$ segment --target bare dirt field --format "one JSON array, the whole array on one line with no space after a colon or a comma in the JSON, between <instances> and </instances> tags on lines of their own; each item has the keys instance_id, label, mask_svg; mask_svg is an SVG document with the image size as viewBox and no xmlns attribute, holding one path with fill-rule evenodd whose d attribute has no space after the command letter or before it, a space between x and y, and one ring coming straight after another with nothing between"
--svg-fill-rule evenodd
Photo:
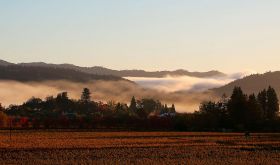
<instances>
[{"instance_id":1,"label":"bare dirt field","mask_svg":"<svg viewBox=\"0 0 280 165\"><path fill-rule=\"evenodd\" d=\"M11 141L9 135L9 131L0 131L0 164L31 164L35 165L40 164L199 164L239 164L253 165L257 164L280 165L280 134L274 133L263 133L251 134L251 137L245 138L243 133L212 133L172 132L89 132L57 131L12 131Z\"/></svg>"}]
</instances>

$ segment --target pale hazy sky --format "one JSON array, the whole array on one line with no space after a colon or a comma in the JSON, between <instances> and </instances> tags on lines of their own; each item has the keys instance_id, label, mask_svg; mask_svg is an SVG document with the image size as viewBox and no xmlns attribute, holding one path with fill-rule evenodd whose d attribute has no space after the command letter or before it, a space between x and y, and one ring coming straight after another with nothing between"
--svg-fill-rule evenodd
<instances>
[{"instance_id":1,"label":"pale hazy sky","mask_svg":"<svg viewBox=\"0 0 280 165\"><path fill-rule=\"evenodd\" d=\"M191 70L203 71L215 69L226 72L233 72L250 69L262 72L270 70L280 70L280 0L0 0L0 58L12 62L34 62L40 61L52 63L71 63L83 66L103 66L116 69L137 69L156 70L181 68Z\"/></svg>"}]
</instances>

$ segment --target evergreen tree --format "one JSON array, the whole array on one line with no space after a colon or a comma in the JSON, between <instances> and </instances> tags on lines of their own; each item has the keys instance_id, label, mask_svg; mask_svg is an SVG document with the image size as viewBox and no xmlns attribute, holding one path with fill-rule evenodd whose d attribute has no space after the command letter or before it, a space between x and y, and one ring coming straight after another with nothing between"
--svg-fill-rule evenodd
<instances>
[{"instance_id":1,"label":"evergreen tree","mask_svg":"<svg viewBox=\"0 0 280 165\"><path fill-rule=\"evenodd\" d=\"M53 96L49 96L45 98L45 102L43 102L43 108L44 106L43 110L46 112L50 111L54 109L55 109L56 104L56 100Z\"/></svg>"},{"instance_id":2,"label":"evergreen tree","mask_svg":"<svg viewBox=\"0 0 280 165\"><path fill-rule=\"evenodd\" d=\"M270 86L269 87L267 91L267 114L266 118L269 120L272 120L276 118L277 114L279 111L279 101L276 93L274 89Z\"/></svg>"},{"instance_id":3,"label":"evergreen tree","mask_svg":"<svg viewBox=\"0 0 280 165\"><path fill-rule=\"evenodd\" d=\"M205 128L212 129L220 128L224 128L224 127L221 122L222 122L222 110L220 105L222 104L218 103L215 103L217 102L208 101L210 102L205 102L200 105L199 112L202 115L203 119L201 122L204 123L206 123L207 120L207 124L205 124Z\"/></svg>"},{"instance_id":4,"label":"evergreen tree","mask_svg":"<svg viewBox=\"0 0 280 165\"><path fill-rule=\"evenodd\" d=\"M137 111L137 105L135 97L133 96L130 103L129 110L134 113Z\"/></svg>"},{"instance_id":5,"label":"evergreen tree","mask_svg":"<svg viewBox=\"0 0 280 165\"><path fill-rule=\"evenodd\" d=\"M116 114L118 117L122 117L126 116L128 107L127 106L126 104L118 103L117 102L115 109Z\"/></svg>"},{"instance_id":6,"label":"evergreen tree","mask_svg":"<svg viewBox=\"0 0 280 165\"><path fill-rule=\"evenodd\" d=\"M262 113L261 106L258 101L255 95L253 94L252 93L249 97L248 102L248 111L249 109L247 116L248 116L247 123L250 128L256 129L257 125L258 126L261 121L262 117Z\"/></svg>"},{"instance_id":7,"label":"evergreen tree","mask_svg":"<svg viewBox=\"0 0 280 165\"><path fill-rule=\"evenodd\" d=\"M60 112L67 111L70 109L71 105L70 106L70 101L68 97L68 93L67 92L63 92L59 94L58 94L56 98L56 105L58 109Z\"/></svg>"},{"instance_id":8,"label":"evergreen tree","mask_svg":"<svg viewBox=\"0 0 280 165\"><path fill-rule=\"evenodd\" d=\"M238 129L243 129L245 125L245 120L246 122L248 112L247 101L247 96L245 95L240 87L234 87L233 92L230 98L228 105L228 107L230 118L234 127L238 127Z\"/></svg>"},{"instance_id":9,"label":"evergreen tree","mask_svg":"<svg viewBox=\"0 0 280 165\"><path fill-rule=\"evenodd\" d=\"M84 88L81 96L81 101L85 103L89 103L91 100L91 93L89 89L88 88Z\"/></svg>"},{"instance_id":10,"label":"evergreen tree","mask_svg":"<svg viewBox=\"0 0 280 165\"><path fill-rule=\"evenodd\" d=\"M58 94L56 99L58 102L62 102L67 101L69 100L68 95L68 93L67 92L63 92Z\"/></svg>"},{"instance_id":11,"label":"evergreen tree","mask_svg":"<svg viewBox=\"0 0 280 165\"><path fill-rule=\"evenodd\" d=\"M121 103L117 103L116 107L115 108L116 112L120 113L121 111L122 113L123 109Z\"/></svg>"},{"instance_id":12,"label":"evergreen tree","mask_svg":"<svg viewBox=\"0 0 280 165\"><path fill-rule=\"evenodd\" d=\"M262 89L261 93L260 91L257 97L258 103L260 104L261 110L261 115L263 119L266 118L267 114L267 92L265 88L263 91Z\"/></svg>"}]
</instances>

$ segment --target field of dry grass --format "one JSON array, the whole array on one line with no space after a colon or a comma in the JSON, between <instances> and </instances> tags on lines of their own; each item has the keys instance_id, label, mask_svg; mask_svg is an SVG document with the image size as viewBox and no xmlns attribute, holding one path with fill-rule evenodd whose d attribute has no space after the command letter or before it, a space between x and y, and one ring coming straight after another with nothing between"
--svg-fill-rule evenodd
<instances>
[{"instance_id":1,"label":"field of dry grass","mask_svg":"<svg viewBox=\"0 0 280 165\"><path fill-rule=\"evenodd\" d=\"M11 141L9 138L9 131L0 131L0 164L239 164L245 164L250 165L261 164L276 165L280 164L280 134L252 134L251 137L246 139L242 133L199 133L167 132L78 132L68 131L64 132L54 131L13 131Z\"/></svg>"}]
</instances>

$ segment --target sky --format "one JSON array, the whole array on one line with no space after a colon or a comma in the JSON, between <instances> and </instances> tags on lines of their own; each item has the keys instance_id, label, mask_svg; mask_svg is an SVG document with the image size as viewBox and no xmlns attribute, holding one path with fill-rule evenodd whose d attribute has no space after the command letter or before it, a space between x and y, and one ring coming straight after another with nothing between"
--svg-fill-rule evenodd
<instances>
[{"instance_id":1,"label":"sky","mask_svg":"<svg viewBox=\"0 0 280 165\"><path fill-rule=\"evenodd\" d=\"M45 0L0 0L0 59L16 63L23 62L70 63L81 66L102 66L117 69L173 70L178 69L186 69L192 71L198 71L219 70L225 72L236 72L244 70L252 70L260 72L279 70L280 56L280 0L274 0L155 0Z\"/></svg>"}]
</instances>

